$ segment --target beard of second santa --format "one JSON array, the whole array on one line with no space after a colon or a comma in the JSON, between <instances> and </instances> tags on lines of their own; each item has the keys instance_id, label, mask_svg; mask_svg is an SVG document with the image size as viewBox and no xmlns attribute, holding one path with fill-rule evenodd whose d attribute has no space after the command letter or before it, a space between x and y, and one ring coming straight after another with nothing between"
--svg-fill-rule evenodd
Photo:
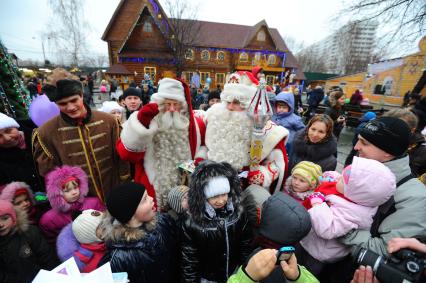
<instances>
[{"instance_id":1,"label":"beard of second santa","mask_svg":"<svg viewBox=\"0 0 426 283\"><path fill-rule=\"evenodd\" d=\"M191 155L188 137L188 133L189 119L185 113L171 112L166 112L160 113L155 117L159 129L153 138L155 165L156 175L155 173L154 187L156 191L157 201L158 208L166 208L167 204L167 199L169 191L175 186L180 184L180 173L178 168L178 164L191 159Z\"/></svg>"},{"instance_id":2,"label":"beard of second santa","mask_svg":"<svg viewBox=\"0 0 426 283\"><path fill-rule=\"evenodd\" d=\"M230 111L223 105L219 105L211 114L210 112L207 119L206 140L206 145L208 149L208 159L218 162L229 162L235 169L240 170L245 166L249 165L249 155L253 123L251 119L247 115L246 111L240 112Z\"/></svg>"}]
</instances>

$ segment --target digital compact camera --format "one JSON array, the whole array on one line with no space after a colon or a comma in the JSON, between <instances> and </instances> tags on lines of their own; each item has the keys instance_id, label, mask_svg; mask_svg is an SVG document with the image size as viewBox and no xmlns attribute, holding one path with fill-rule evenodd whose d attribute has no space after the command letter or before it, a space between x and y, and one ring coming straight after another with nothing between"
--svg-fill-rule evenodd
<instances>
[{"instance_id":1,"label":"digital compact camera","mask_svg":"<svg viewBox=\"0 0 426 283\"><path fill-rule=\"evenodd\" d=\"M284 246L286 247L281 247L277 252L277 264L279 265L281 261L285 261L289 260L292 254L294 254L295 250L296 249L292 246Z\"/></svg>"}]
</instances>

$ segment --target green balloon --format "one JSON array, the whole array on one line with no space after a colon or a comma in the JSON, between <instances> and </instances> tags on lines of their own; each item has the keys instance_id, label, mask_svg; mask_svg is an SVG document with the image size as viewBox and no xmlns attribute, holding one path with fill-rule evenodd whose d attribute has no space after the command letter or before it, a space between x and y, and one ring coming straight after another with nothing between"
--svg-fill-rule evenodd
<instances>
[{"instance_id":1,"label":"green balloon","mask_svg":"<svg viewBox=\"0 0 426 283\"><path fill-rule=\"evenodd\" d=\"M350 99L348 98L345 99L345 104L349 104L350 103Z\"/></svg>"}]
</instances>

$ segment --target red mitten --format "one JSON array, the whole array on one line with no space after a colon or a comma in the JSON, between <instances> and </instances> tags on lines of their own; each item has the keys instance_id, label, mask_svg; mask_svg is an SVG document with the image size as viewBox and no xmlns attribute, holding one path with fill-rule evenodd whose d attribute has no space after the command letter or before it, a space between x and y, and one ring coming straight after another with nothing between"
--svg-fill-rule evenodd
<instances>
[{"instance_id":1,"label":"red mitten","mask_svg":"<svg viewBox=\"0 0 426 283\"><path fill-rule=\"evenodd\" d=\"M308 197L308 198L312 206L314 206L316 204L320 204L324 202L325 201L325 197L322 193L318 192L315 192Z\"/></svg>"},{"instance_id":2,"label":"red mitten","mask_svg":"<svg viewBox=\"0 0 426 283\"><path fill-rule=\"evenodd\" d=\"M148 103L140 109L137 115L138 120L142 123L142 125L148 128L151 121L159 112L158 106L157 103Z\"/></svg>"},{"instance_id":3,"label":"red mitten","mask_svg":"<svg viewBox=\"0 0 426 283\"><path fill-rule=\"evenodd\" d=\"M254 171L250 171L248 174L248 178L249 184L256 184L262 186L264 182L265 177L262 171L260 170L256 170Z\"/></svg>"}]
</instances>

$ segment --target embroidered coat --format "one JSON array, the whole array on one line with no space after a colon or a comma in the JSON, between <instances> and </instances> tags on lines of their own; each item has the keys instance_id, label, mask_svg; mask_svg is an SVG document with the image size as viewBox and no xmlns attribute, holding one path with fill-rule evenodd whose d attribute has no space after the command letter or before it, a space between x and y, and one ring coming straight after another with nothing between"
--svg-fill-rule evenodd
<instances>
[{"instance_id":1,"label":"embroidered coat","mask_svg":"<svg viewBox=\"0 0 426 283\"><path fill-rule=\"evenodd\" d=\"M109 114L97 111L91 111L90 107L86 107L88 111L87 117L78 125L74 120L63 114L51 119L39 128L34 130L32 139L34 159L37 163L40 175L44 176L53 169L58 166L67 165L80 167L86 172L89 177L89 196L96 196L104 202L108 189L125 181L130 177L129 164L121 160L115 150L115 145L119 138L121 127L115 118Z\"/></svg>"}]
</instances>

